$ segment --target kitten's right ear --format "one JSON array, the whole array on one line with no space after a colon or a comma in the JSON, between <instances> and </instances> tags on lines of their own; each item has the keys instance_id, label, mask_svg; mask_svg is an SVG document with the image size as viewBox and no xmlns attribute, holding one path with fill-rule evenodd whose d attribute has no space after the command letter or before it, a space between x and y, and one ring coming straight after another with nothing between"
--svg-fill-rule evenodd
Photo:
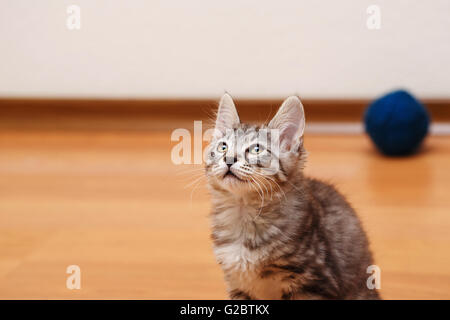
<instances>
[{"instance_id":1,"label":"kitten's right ear","mask_svg":"<svg viewBox=\"0 0 450 320\"><path fill-rule=\"evenodd\" d=\"M225 135L227 129L232 129L236 125L240 123L240 120L235 106L233 100L229 94L225 93L221 99L219 105L215 127L214 133L214 137L219 137Z\"/></svg>"}]
</instances>

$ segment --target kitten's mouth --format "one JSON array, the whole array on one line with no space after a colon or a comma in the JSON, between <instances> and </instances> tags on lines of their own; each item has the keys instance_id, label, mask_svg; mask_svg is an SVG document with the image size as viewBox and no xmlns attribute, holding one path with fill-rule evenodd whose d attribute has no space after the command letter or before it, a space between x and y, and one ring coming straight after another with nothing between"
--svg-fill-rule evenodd
<instances>
[{"instance_id":1,"label":"kitten's mouth","mask_svg":"<svg viewBox=\"0 0 450 320\"><path fill-rule=\"evenodd\" d=\"M230 170L229 170L224 174L223 179L236 179L240 181L244 181L237 176Z\"/></svg>"}]
</instances>

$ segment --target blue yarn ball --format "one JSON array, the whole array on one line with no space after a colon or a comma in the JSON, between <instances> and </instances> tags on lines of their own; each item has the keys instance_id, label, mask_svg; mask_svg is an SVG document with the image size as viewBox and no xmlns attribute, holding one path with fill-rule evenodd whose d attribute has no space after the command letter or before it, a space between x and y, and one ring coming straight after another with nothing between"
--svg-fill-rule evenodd
<instances>
[{"instance_id":1,"label":"blue yarn ball","mask_svg":"<svg viewBox=\"0 0 450 320\"><path fill-rule=\"evenodd\" d=\"M399 90L388 94L374 101L367 109L364 117L365 129L378 149L384 154L394 156L408 155L416 151L421 144L428 132L430 120L428 113L425 107L409 93L403 90Z\"/></svg>"}]
</instances>

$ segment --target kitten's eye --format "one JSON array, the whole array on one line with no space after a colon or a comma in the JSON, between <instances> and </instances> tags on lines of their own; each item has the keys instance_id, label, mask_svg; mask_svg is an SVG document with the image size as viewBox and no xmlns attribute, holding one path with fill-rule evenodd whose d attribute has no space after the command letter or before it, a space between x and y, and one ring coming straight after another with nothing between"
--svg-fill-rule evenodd
<instances>
[{"instance_id":1,"label":"kitten's eye","mask_svg":"<svg viewBox=\"0 0 450 320\"><path fill-rule=\"evenodd\" d=\"M261 145L257 144L254 145L249 148L249 152L252 154L257 154L261 153L264 149Z\"/></svg>"},{"instance_id":2,"label":"kitten's eye","mask_svg":"<svg viewBox=\"0 0 450 320\"><path fill-rule=\"evenodd\" d=\"M226 143L224 142L222 142L218 145L217 150L220 152L224 153L226 152L228 148Z\"/></svg>"}]
</instances>

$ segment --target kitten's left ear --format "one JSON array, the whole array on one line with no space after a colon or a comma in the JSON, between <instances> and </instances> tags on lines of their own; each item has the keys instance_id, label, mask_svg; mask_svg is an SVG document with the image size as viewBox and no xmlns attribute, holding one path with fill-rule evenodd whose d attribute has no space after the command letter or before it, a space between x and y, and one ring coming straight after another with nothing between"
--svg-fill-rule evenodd
<instances>
[{"instance_id":1,"label":"kitten's left ear","mask_svg":"<svg viewBox=\"0 0 450 320\"><path fill-rule=\"evenodd\" d=\"M236 125L240 123L240 120L235 106L233 100L229 94L225 93L221 99L219 105L215 127L215 131L214 136L219 137L225 134L227 129L232 129Z\"/></svg>"},{"instance_id":2,"label":"kitten's left ear","mask_svg":"<svg viewBox=\"0 0 450 320\"><path fill-rule=\"evenodd\" d=\"M283 102L277 113L268 125L270 129L279 129L280 149L283 150L291 150L291 147L296 145L300 140L303 135L305 127L305 119L303 106L299 98L295 96L291 96Z\"/></svg>"}]
</instances>

